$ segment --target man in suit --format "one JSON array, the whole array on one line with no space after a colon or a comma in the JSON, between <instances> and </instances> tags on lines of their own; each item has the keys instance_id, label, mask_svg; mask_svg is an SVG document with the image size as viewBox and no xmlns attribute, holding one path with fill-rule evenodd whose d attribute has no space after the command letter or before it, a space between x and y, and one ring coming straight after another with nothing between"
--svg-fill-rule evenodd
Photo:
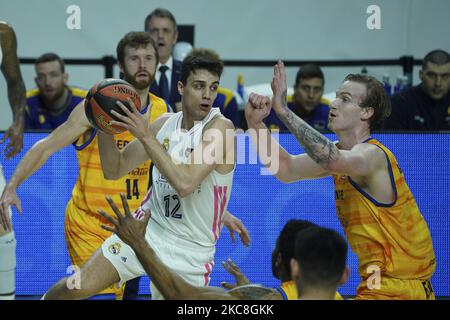
<instances>
[{"instance_id":1,"label":"man in suit","mask_svg":"<svg viewBox=\"0 0 450 320\"><path fill-rule=\"evenodd\" d=\"M181 61L173 59L172 54L173 47L177 41L178 35L176 20L172 13L166 9L161 8L157 8L146 17L145 24L145 31L149 33L157 44L159 57L159 63L156 71L155 80L150 88L150 92L166 100L171 105L173 109L180 110L181 97L177 88L177 84L180 79L181 73Z\"/></svg>"}]
</instances>

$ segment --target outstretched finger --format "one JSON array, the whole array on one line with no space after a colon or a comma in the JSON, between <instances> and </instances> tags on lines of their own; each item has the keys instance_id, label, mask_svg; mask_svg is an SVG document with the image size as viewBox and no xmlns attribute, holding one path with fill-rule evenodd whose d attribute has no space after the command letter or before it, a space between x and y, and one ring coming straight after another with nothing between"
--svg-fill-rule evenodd
<instances>
[{"instance_id":1,"label":"outstretched finger","mask_svg":"<svg viewBox=\"0 0 450 320\"><path fill-rule=\"evenodd\" d=\"M113 228L105 225L101 225L101 228L108 231L113 233L117 233L117 232L116 228Z\"/></svg>"},{"instance_id":2,"label":"outstretched finger","mask_svg":"<svg viewBox=\"0 0 450 320\"><path fill-rule=\"evenodd\" d=\"M0 144L2 144L6 141L8 136L7 131L3 136L1 140L0 139Z\"/></svg>"},{"instance_id":3,"label":"outstretched finger","mask_svg":"<svg viewBox=\"0 0 450 320\"><path fill-rule=\"evenodd\" d=\"M229 231L231 239L233 244L236 242L235 234L235 230L233 228L229 228Z\"/></svg>"},{"instance_id":4,"label":"outstretched finger","mask_svg":"<svg viewBox=\"0 0 450 320\"><path fill-rule=\"evenodd\" d=\"M120 193L120 195L122 202L123 207L125 215L126 216L132 217L131 216L131 214L127 200L124 193Z\"/></svg>"},{"instance_id":5,"label":"outstretched finger","mask_svg":"<svg viewBox=\"0 0 450 320\"><path fill-rule=\"evenodd\" d=\"M139 111L135 105L131 98L127 97L129 98L126 99L130 106L131 110L131 112L135 114L136 115L140 115L140 112Z\"/></svg>"},{"instance_id":6,"label":"outstretched finger","mask_svg":"<svg viewBox=\"0 0 450 320\"><path fill-rule=\"evenodd\" d=\"M110 216L105 212L101 210L98 210L98 213L112 224L116 227L118 226L118 223L115 219Z\"/></svg>"},{"instance_id":7,"label":"outstretched finger","mask_svg":"<svg viewBox=\"0 0 450 320\"><path fill-rule=\"evenodd\" d=\"M236 286L235 284L231 284L226 282L221 282L221 286L226 289L230 290L235 288Z\"/></svg>"},{"instance_id":8,"label":"outstretched finger","mask_svg":"<svg viewBox=\"0 0 450 320\"><path fill-rule=\"evenodd\" d=\"M116 215L120 222L123 218L123 215L121 214L119 209L118 209L116 205L110 196L105 196L106 199L113 211Z\"/></svg>"}]
</instances>

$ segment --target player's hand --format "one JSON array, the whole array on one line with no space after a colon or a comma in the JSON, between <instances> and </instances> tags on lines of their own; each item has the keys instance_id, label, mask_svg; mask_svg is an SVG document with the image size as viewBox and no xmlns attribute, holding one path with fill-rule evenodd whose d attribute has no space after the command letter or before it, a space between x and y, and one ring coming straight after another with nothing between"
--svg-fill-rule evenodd
<instances>
[{"instance_id":1,"label":"player's hand","mask_svg":"<svg viewBox=\"0 0 450 320\"><path fill-rule=\"evenodd\" d=\"M124 112L126 116L122 115L115 111L111 109L111 114L115 116L122 121L116 121L112 120L111 124L119 126L124 128L128 130L135 138L140 139L147 137L150 133L148 122L143 115L139 112L131 99L127 97L127 101L130 106L131 111L121 102L117 100L117 105L119 105Z\"/></svg>"},{"instance_id":2,"label":"player's hand","mask_svg":"<svg viewBox=\"0 0 450 320\"><path fill-rule=\"evenodd\" d=\"M7 146L4 148L3 152L6 153L6 159L10 159L22 150L23 145L23 141L24 123L20 123L14 122L8 129L4 134L0 144L2 144L9 139Z\"/></svg>"},{"instance_id":3,"label":"player's hand","mask_svg":"<svg viewBox=\"0 0 450 320\"><path fill-rule=\"evenodd\" d=\"M23 213L22 212L21 202L16 192L16 189L7 185L4 190L2 195L0 199L0 222L3 227L6 231L11 231L12 227L8 208L13 204L19 212L19 213Z\"/></svg>"},{"instance_id":4,"label":"player's hand","mask_svg":"<svg viewBox=\"0 0 450 320\"><path fill-rule=\"evenodd\" d=\"M287 95L287 87L285 65L280 59L274 67L274 76L271 85L272 90L273 94L272 103L274 110L278 116L286 111L287 105L286 99Z\"/></svg>"},{"instance_id":5,"label":"player's hand","mask_svg":"<svg viewBox=\"0 0 450 320\"><path fill-rule=\"evenodd\" d=\"M248 101L245 110L245 115L249 128L259 128L262 122L270 113L272 107L271 102L269 98L255 93L250 93Z\"/></svg>"},{"instance_id":6,"label":"player's hand","mask_svg":"<svg viewBox=\"0 0 450 320\"><path fill-rule=\"evenodd\" d=\"M150 212L139 212L144 214L143 215L134 217L130 211L125 195L120 193L124 214L122 214L110 196L106 196L106 199L111 207L117 218L116 220L110 216L105 212L101 210L98 211L102 216L110 222L113 226L102 225L101 227L106 230L115 233L122 241L131 246L136 243L145 239L146 228L151 215Z\"/></svg>"},{"instance_id":7,"label":"player's hand","mask_svg":"<svg viewBox=\"0 0 450 320\"><path fill-rule=\"evenodd\" d=\"M236 284L233 284L225 282L221 282L221 286L227 289L232 289L239 286L250 284L250 282L247 277L243 274L239 268L233 263L231 259L227 259L227 261L223 261L222 264L227 271L235 278Z\"/></svg>"},{"instance_id":8,"label":"player's hand","mask_svg":"<svg viewBox=\"0 0 450 320\"><path fill-rule=\"evenodd\" d=\"M236 241L235 234L236 232L239 236L244 246L248 247L250 244L250 236L248 231L244 225L241 220L232 215L227 209L226 211L223 220L224 225L226 226L230 233L231 238L233 243L237 242Z\"/></svg>"}]
</instances>

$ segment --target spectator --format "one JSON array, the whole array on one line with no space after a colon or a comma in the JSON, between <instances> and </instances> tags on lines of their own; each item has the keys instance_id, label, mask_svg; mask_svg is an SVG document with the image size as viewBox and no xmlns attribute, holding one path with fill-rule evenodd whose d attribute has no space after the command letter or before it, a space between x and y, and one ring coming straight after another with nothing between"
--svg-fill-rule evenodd
<instances>
[{"instance_id":1,"label":"spectator","mask_svg":"<svg viewBox=\"0 0 450 320\"><path fill-rule=\"evenodd\" d=\"M177 86L181 76L181 61L173 59L172 54L173 47L177 41L178 35L177 24L175 18L171 12L166 9L161 8L157 8L148 15L145 20L145 31L149 33L157 45L160 60L157 66L155 80L150 88L150 92L164 99L171 105L174 110L181 110L180 106L181 98Z\"/></svg>"},{"instance_id":2,"label":"spectator","mask_svg":"<svg viewBox=\"0 0 450 320\"><path fill-rule=\"evenodd\" d=\"M55 53L45 53L36 60L35 65L36 76L35 80L37 88L27 92L27 102L25 124L25 129L39 129L50 130L54 129L66 121L70 114L77 104L83 100L87 93L85 90L67 85L68 79L68 75L65 71L64 61Z\"/></svg>"},{"instance_id":3,"label":"spectator","mask_svg":"<svg viewBox=\"0 0 450 320\"><path fill-rule=\"evenodd\" d=\"M296 80L294 86L294 94L287 97L288 108L314 128L320 132L324 132L328 131L327 125L330 101L322 97L324 90L324 76L320 67L313 64L306 64L300 68L296 76ZM267 127L271 130L277 129L281 132L290 132L278 117L273 109L270 114L265 120Z\"/></svg>"},{"instance_id":4,"label":"spectator","mask_svg":"<svg viewBox=\"0 0 450 320\"><path fill-rule=\"evenodd\" d=\"M421 131L434 130L450 130L450 57L449 53L443 50L434 50L427 54L424 59L422 65L419 75L422 82L418 85L404 91L399 92L391 97L392 112L390 117L385 120L384 129L389 130Z\"/></svg>"}]
</instances>

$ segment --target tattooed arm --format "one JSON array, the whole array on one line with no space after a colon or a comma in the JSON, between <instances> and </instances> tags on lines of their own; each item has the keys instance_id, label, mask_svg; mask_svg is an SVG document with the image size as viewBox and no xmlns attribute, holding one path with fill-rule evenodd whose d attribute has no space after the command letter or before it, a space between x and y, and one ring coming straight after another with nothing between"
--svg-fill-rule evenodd
<instances>
[{"instance_id":1,"label":"tattooed arm","mask_svg":"<svg viewBox=\"0 0 450 320\"><path fill-rule=\"evenodd\" d=\"M384 155L377 147L366 144L357 144L350 150L341 150L331 141L310 126L287 107L286 100L286 96L287 90L285 68L283 63L280 60L274 68L274 77L272 83L273 97L272 104L274 109L278 116L302 146L309 158L322 167L328 174L335 173L342 173L350 175L363 176L369 175L385 165L385 160ZM305 159L299 156L292 167L298 170L309 170L305 163Z\"/></svg>"},{"instance_id":2,"label":"tattooed arm","mask_svg":"<svg viewBox=\"0 0 450 320\"><path fill-rule=\"evenodd\" d=\"M339 156L339 150L334 143L321 134L310 126L287 107L286 98L287 90L285 68L283 63L280 60L274 68L274 77L271 84L273 92L273 105L278 117L285 125L295 137L302 146L307 154L317 163L325 169L328 170L330 167L330 163L337 160Z\"/></svg>"}]
</instances>

